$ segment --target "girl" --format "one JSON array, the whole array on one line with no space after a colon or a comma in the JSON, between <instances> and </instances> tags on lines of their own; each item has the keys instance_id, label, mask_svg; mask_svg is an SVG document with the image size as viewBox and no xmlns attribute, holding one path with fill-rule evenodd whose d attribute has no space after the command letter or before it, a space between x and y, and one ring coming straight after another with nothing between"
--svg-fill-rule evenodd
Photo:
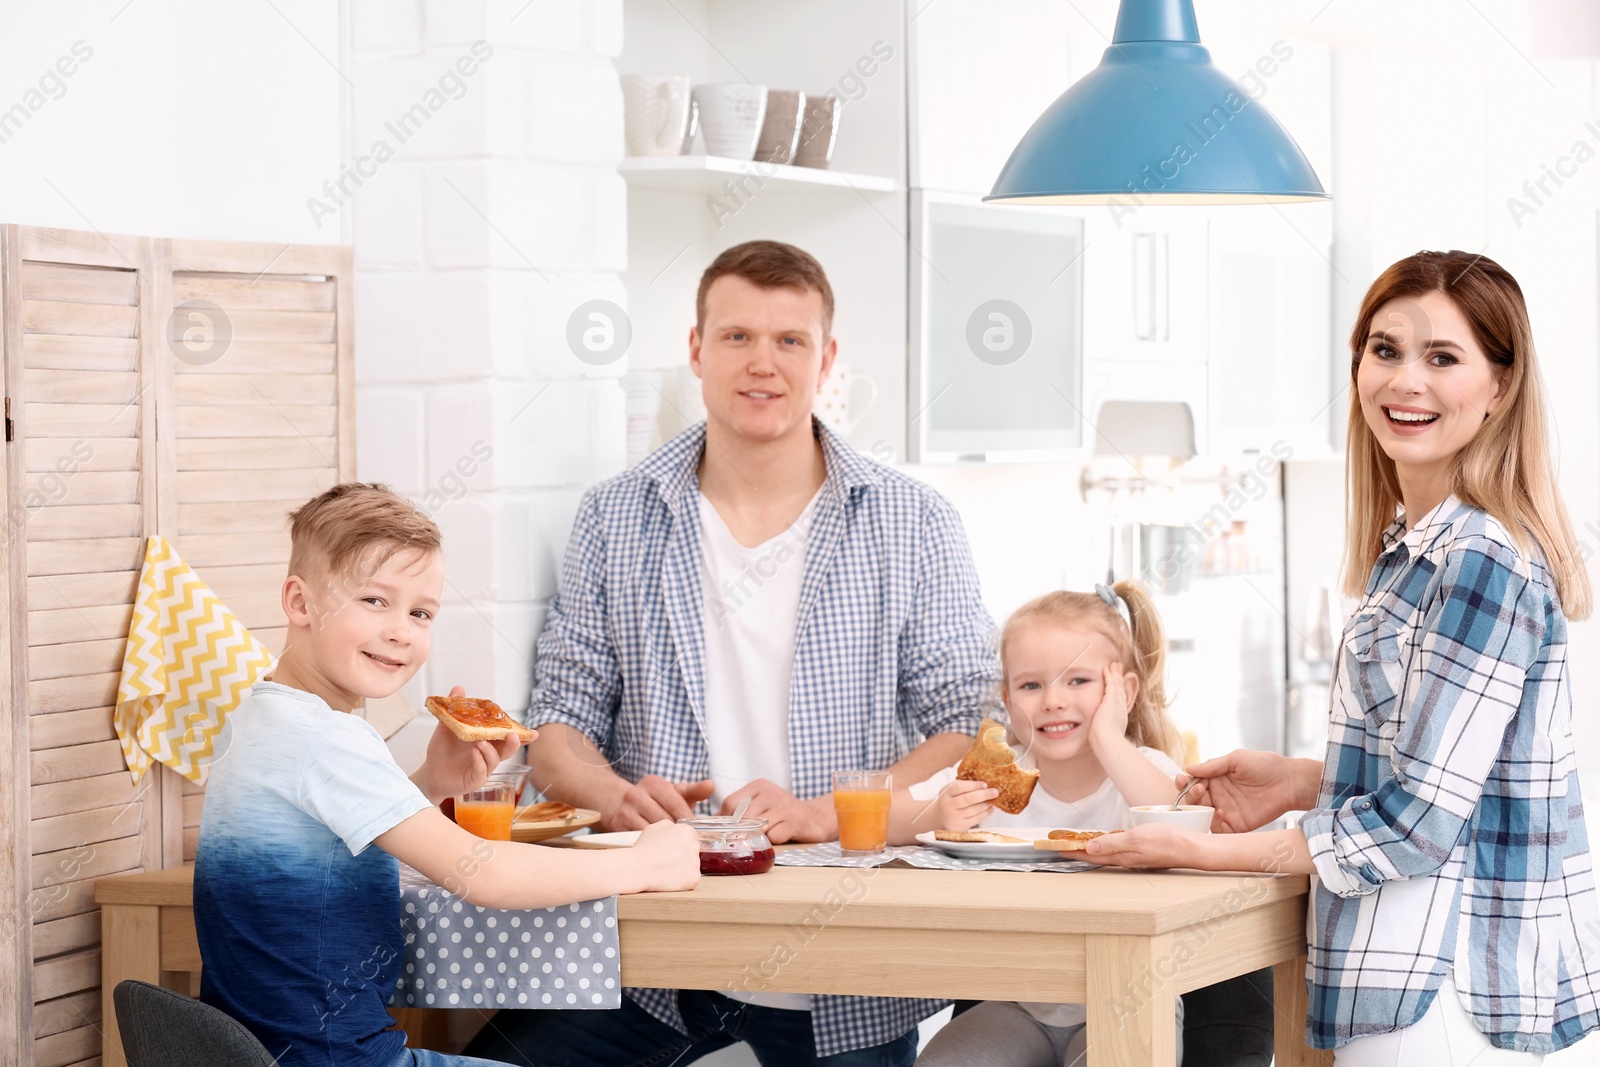
<instances>
[{"instance_id":1,"label":"girl","mask_svg":"<svg viewBox=\"0 0 1600 1067\"><path fill-rule=\"evenodd\" d=\"M1535 1063L1600 1025L1600 963L1593 882L1572 742L1566 662L1567 620L1590 614L1591 591L1549 460L1542 395L1526 308L1519 285L1502 267L1480 255L1423 252L1394 264L1377 279L1363 301L1352 337L1352 393L1348 440L1346 594L1364 598L1342 637L1325 764L1243 751L1196 767L1221 829L1250 830L1293 810L1308 809L1297 829L1205 836L1152 825L1089 844L1089 858L1125 865L1292 871L1315 875L1310 933L1308 1042L1336 1051L1338 1067L1402 1063L1402 1056L1487 1066Z\"/></svg>"},{"instance_id":2,"label":"girl","mask_svg":"<svg viewBox=\"0 0 1600 1067\"><path fill-rule=\"evenodd\" d=\"M1018 763L1037 767L1041 776L1024 811L1014 815L995 811L989 803L998 793L982 782L957 781L955 766L891 796L890 843L907 844L926 830L1042 826L1113 830L1129 826L1129 806L1173 802L1180 740L1167 714L1163 683L1165 635L1151 598L1133 581L1091 593L1053 592L1026 604L1010 617L1002 634L1003 697L1013 731L1025 750ZM924 1050L918 1064L1047 1065L1078 1062L1084 1051L1085 1008L1081 1005L984 1002L946 1025ZM1181 1046L1182 1012L1180 1003L1177 1026Z\"/></svg>"}]
</instances>

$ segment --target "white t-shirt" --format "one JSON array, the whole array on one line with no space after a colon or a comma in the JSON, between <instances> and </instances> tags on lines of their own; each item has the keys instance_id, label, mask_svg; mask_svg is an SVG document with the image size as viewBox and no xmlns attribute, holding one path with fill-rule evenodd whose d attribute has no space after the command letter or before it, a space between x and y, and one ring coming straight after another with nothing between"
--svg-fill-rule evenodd
<instances>
[{"instance_id":1,"label":"white t-shirt","mask_svg":"<svg viewBox=\"0 0 1600 1067\"><path fill-rule=\"evenodd\" d=\"M702 494L699 499L702 543L705 710L714 809L729 795L755 779L764 778L787 790L793 787L789 739L790 690L806 544L817 499L815 495L789 529L759 546L741 546L710 502ZM811 995L723 990L729 997L763 1006L810 1011Z\"/></svg>"},{"instance_id":2,"label":"white t-shirt","mask_svg":"<svg viewBox=\"0 0 1600 1067\"><path fill-rule=\"evenodd\" d=\"M1127 829L1132 825L1130 808L1109 777L1092 794L1075 801L1064 801L1048 793L1041 784L1035 788L1026 807L1015 815L995 810L980 823L982 828L999 830L1020 826L1084 829L1107 831ZM1045 1025L1061 1027L1078 1025L1087 1021L1084 1005L1051 1003L1018 1002L1031 1015ZM935 799L945 787L956 780L958 765L952 765L908 789L912 800L927 801ZM1181 770L1164 752L1141 746L1137 751L1171 779ZM1025 753L1016 760L1019 766L1030 770L1034 765L1031 753Z\"/></svg>"}]
</instances>

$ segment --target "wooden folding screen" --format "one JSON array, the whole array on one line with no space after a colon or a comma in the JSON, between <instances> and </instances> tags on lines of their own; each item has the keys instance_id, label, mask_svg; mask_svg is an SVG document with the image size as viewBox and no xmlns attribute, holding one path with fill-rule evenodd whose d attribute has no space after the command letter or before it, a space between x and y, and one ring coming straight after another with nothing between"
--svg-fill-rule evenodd
<instances>
[{"instance_id":1,"label":"wooden folding screen","mask_svg":"<svg viewBox=\"0 0 1600 1067\"><path fill-rule=\"evenodd\" d=\"M277 652L285 633L277 596L288 554L286 510L354 472L351 274L348 248L155 239L8 226L0 228L0 374L7 410L4 494L5 577L0 582L0 616L9 655L0 659L0 695L7 718L0 732L0 765L9 776L0 805L0 835L12 862L0 864L0 897L11 914L0 922L0 1062L56 1067L100 1063L100 926L92 882L100 876L173 866L193 858L202 794L182 777L159 765L133 786L110 720L146 536L162 534L264 642Z\"/></svg>"}]
</instances>

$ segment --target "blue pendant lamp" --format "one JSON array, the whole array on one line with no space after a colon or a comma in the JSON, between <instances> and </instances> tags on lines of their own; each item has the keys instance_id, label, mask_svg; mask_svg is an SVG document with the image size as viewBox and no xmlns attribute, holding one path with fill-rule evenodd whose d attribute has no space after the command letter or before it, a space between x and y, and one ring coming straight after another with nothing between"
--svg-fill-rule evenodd
<instances>
[{"instance_id":1,"label":"blue pendant lamp","mask_svg":"<svg viewBox=\"0 0 1600 1067\"><path fill-rule=\"evenodd\" d=\"M1033 205L1144 204L1191 205L1309 202L1328 198L1310 164L1286 130L1235 82L1216 67L1200 41L1192 0L1122 0L1112 43L1098 67L1070 87L1037 120L1014 149L986 201Z\"/></svg>"}]
</instances>

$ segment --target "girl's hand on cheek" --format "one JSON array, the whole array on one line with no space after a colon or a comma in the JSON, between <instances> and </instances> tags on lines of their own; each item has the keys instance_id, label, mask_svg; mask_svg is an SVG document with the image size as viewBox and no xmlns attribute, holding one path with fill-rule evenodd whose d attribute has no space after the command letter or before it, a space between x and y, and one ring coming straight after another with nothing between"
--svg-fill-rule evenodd
<instances>
[{"instance_id":1,"label":"girl's hand on cheek","mask_svg":"<svg viewBox=\"0 0 1600 1067\"><path fill-rule=\"evenodd\" d=\"M1129 711L1121 663L1113 662L1104 667L1102 680L1103 684L1101 701L1089 724L1089 741L1098 752L1105 744L1123 741L1127 734Z\"/></svg>"}]
</instances>

